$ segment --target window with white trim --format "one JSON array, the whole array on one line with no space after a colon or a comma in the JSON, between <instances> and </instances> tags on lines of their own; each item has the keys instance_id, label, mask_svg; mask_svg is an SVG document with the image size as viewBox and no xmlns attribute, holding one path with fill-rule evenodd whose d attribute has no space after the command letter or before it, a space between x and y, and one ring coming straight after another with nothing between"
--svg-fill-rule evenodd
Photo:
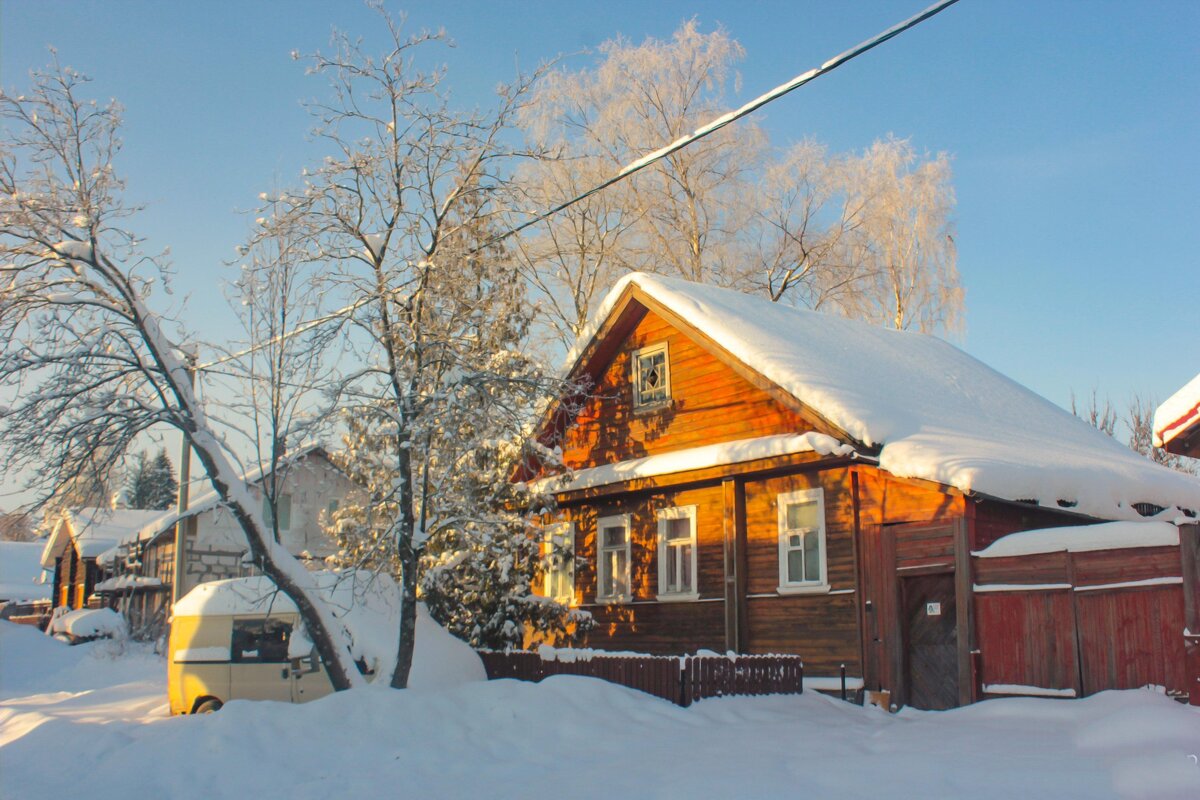
<instances>
[{"instance_id":1,"label":"window with white trim","mask_svg":"<svg viewBox=\"0 0 1200 800\"><path fill-rule=\"evenodd\" d=\"M571 604L574 600L574 524L570 522L560 522L545 526L542 549L543 595L565 604Z\"/></svg>"},{"instance_id":2,"label":"window with white trim","mask_svg":"<svg viewBox=\"0 0 1200 800\"><path fill-rule=\"evenodd\" d=\"M661 509L658 513L658 600L698 600L697 558L696 505Z\"/></svg>"},{"instance_id":3,"label":"window with white trim","mask_svg":"<svg viewBox=\"0 0 1200 800\"><path fill-rule=\"evenodd\" d=\"M597 523L597 601L623 602L631 599L631 561L630 518L628 514L600 518Z\"/></svg>"},{"instance_id":4,"label":"window with white trim","mask_svg":"<svg viewBox=\"0 0 1200 800\"><path fill-rule=\"evenodd\" d=\"M663 342L658 344L639 349L632 354L632 369L633 399L635 409L644 409L664 405L670 401L670 376L667 343Z\"/></svg>"},{"instance_id":5,"label":"window with white trim","mask_svg":"<svg viewBox=\"0 0 1200 800\"><path fill-rule=\"evenodd\" d=\"M782 494L777 497L779 536L779 592L784 593L790 591L820 590L827 588L825 519L822 489L818 488Z\"/></svg>"}]
</instances>

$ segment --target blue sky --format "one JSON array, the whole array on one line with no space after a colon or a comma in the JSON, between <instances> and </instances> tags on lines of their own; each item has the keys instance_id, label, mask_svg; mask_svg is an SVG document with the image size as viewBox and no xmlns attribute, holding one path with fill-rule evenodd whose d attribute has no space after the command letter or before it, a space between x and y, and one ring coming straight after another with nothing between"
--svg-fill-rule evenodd
<instances>
[{"instance_id":1,"label":"blue sky","mask_svg":"<svg viewBox=\"0 0 1200 800\"><path fill-rule=\"evenodd\" d=\"M1200 371L1196 301L1200 296L1200 65L1200 2L1014 2L963 0L934 19L758 112L776 145L810 136L837 150L860 149L887 133L911 138L918 150L950 152L955 172L958 264L967 293L965 350L1063 406L1094 388L1121 406L1135 392L1163 399ZM358 2L46 2L0 0L0 84L23 89L28 69L48 63L47 45L56 45L62 61L93 76L98 96L116 96L127 109L122 163L132 197L150 204L137 226L153 247L170 246L177 271L176 288L190 295L182 316L204 337L220 341L234 325L219 288L248 224L237 210L252 207L259 192L291 181L315 156L301 99L319 96L325 87L288 54L322 47L334 26L379 43L378 18ZM448 85L464 105L486 103L494 84L545 59L595 46L619 33L638 42L646 36L667 37L684 20L695 16L706 30L720 23L746 48L739 101L753 97L921 9L927 0L879 2L520 2L387 3L407 10L411 27L444 27L458 46L441 52L449 68ZM566 65L581 66L587 57L567 55Z\"/></svg>"}]
</instances>

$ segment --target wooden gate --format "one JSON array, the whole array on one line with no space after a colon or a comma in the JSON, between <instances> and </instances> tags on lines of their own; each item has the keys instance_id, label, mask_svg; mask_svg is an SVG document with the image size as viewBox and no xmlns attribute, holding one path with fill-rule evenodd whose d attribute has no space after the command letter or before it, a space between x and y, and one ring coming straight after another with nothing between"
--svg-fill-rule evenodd
<instances>
[{"instance_id":1,"label":"wooden gate","mask_svg":"<svg viewBox=\"0 0 1200 800\"><path fill-rule=\"evenodd\" d=\"M957 618L954 574L950 573L901 578L902 614L905 647L904 666L909 705L923 709L947 709L959 705Z\"/></svg>"}]
</instances>

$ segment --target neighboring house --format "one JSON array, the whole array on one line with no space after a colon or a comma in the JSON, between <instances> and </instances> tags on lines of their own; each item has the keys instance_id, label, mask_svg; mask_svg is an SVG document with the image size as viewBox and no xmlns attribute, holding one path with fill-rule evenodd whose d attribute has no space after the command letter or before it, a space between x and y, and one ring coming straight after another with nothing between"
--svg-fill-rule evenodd
<instances>
[{"instance_id":1,"label":"neighboring house","mask_svg":"<svg viewBox=\"0 0 1200 800\"><path fill-rule=\"evenodd\" d=\"M183 595L200 583L256 574L256 569L248 555L249 548L241 528L214 491L192 498L182 519L176 511L160 512L158 518L100 557L111 573L97 590L112 595L117 605L126 613L136 634L154 638L162 630L168 614L174 577L175 526L182 523L186 537L185 569L179 594ZM356 487L332 462L324 448L311 444L294 452L281 461L277 501L279 540L292 555L318 565L337 549L321 527L323 514L326 518ZM273 516L263 491L263 469L255 469L244 476L268 524L273 524Z\"/></svg>"},{"instance_id":2,"label":"neighboring house","mask_svg":"<svg viewBox=\"0 0 1200 800\"><path fill-rule=\"evenodd\" d=\"M53 570L52 597L53 608L80 609L88 607L97 584L104 579L103 568L97 563L101 554L119 545L142 527L162 515L162 511L95 508L81 508L62 511L52 520L50 534L42 550L40 563L44 569Z\"/></svg>"},{"instance_id":3,"label":"neighboring house","mask_svg":"<svg viewBox=\"0 0 1200 800\"><path fill-rule=\"evenodd\" d=\"M976 585L982 563L1025 593L1046 588L1035 570L1012 575L1015 562L972 557L1012 532L1109 520L1187 520L1200 508L1200 482L1152 463L942 340L778 305L736 292L637 273L618 282L569 358L569 374L589 388L546 411L537 438L548 447L559 447L568 473L558 476L532 460L514 474L555 495L559 509L547 519L546 538L573 549L575 558L547 559L546 591L591 612L597 623L585 642L588 647L658 653L708 651L801 654L806 676L833 677L844 664L852 684L890 694L890 703L942 709L1010 688L1084 690L1081 680L1061 676L1058 651L1031 653L1006 674L1007 630L987 616L987 630L976 627L976 592L994 598L1004 594L999 581ZM1178 544L1164 552L1161 529L1140 548L1125 535L1123 557L1089 566L1090 597L1108 597L1107 586L1163 567L1167 577L1141 589L1143 605L1173 622L1153 628L1159 661L1182 662L1182 596ZM1034 627L1059 620L1072 606L1033 604L1024 612ZM1074 592L1083 588L1064 578L1052 591ZM1038 678L1048 658L1059 672Z\"/></svg>"},{"instance_id":4,"label":"neighboring house","mask_svg":"<svg viewBox=\"0 0 1200 800\"><path fill-rule=\"evenodd\" d=\"M1200 459L1200 373L1155 410L1153 423L1153 444L1175 454Z\"/></svg>"},{"instance_id":5,"label":"neighboring house","mask_svg":"<svg viewBox=\"0 0 1200 800\"><path fill-rule=\"evenodd\" d=\"M10 601L22 602L45 601L51 599L52 585L47 580L41 561L44 545L40 542L0 541L0 604Z\"/></svg>"},{"instance_id":6,"label":"neighboring house","mask_svg":"<svg viewBox=\"0 0 1200 800\"><path fill-rule=\"evenodd\" d=\"M0 618L14 622L44 627L49 621L51 602L52 585L45 570L41 567L41 558L44 546L41 542L9 541L0 541Z\"/></svg>"}]
</instances>

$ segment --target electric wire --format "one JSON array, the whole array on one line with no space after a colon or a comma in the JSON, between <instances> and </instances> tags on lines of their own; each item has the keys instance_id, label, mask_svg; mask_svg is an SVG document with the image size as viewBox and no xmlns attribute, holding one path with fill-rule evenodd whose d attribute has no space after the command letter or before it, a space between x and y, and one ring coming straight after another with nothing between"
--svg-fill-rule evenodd
<instances>
[{"instance_id":1,"label":"electric wire","mask_svg":"<svg viewBox=\"0 0 1200 800\"><path fill-rule=\"evenodd\" d=\"M491 238L469 252L474 254L547 219L682 149L690 144L715 132L775 100L828 73L936 15L959 0L940 0L917 14L852 47L748 102L739 108L718 117L689 134L622 167L616 174L584 192L543 212L508 230ZM200 371L240 358L309 330L324 323L340 318L373 300L372 296L300 325L295 329L235 353L229 354L193 368Z\"/></svg>"}]
</instances>

